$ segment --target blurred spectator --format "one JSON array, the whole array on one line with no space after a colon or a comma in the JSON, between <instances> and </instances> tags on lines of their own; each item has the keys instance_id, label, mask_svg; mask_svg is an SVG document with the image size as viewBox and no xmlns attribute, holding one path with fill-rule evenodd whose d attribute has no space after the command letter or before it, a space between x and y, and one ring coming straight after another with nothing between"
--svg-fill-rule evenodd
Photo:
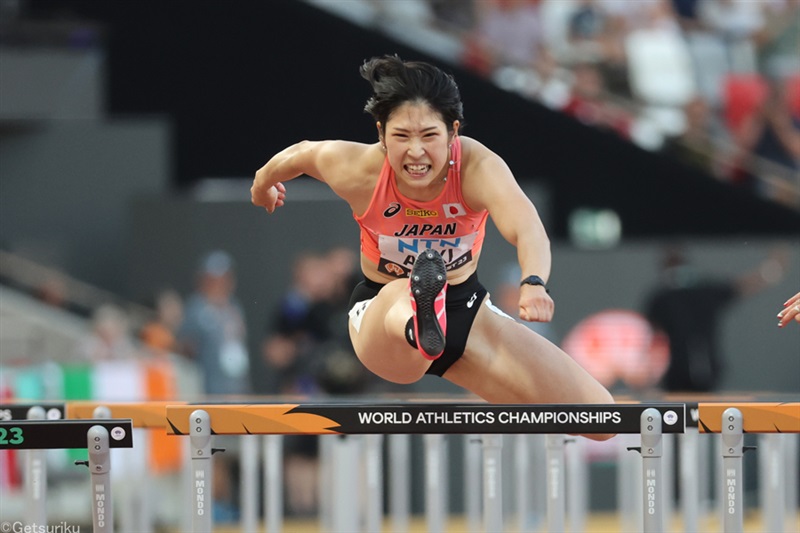
<instances>
[{"instance_id":1,"label":"blurred spectator","mask_svg":"<svg viewBox=\"0 0 800 533\"><path fill-rule=\"evenodd\" d=\"M635 29L646 26L654 11L662 9L661 5L664 0L636 0L634 3L629 0L597 0L599 4L616 27L615 31L622 36Z\"/></svg>"},{"instance_id":2,"label":"blurred spectator","mask_svg":"<svg viewBox=\"0 0 800 533\"><path fill-rule=\"evenodd\" d=\"M51 274L44 278L35 290L35 296L44 303L52 307L61 308L67 308L69 304L67 297L67 287L66 282L63 276L56 274Z\"/></svg>"},{"instance_id":3,"label":"blurred spectator","mask_svg":"<svg viewBox=\"0 0 800 533\"><path fill-rule=\"evenodd\" d=\"M238 493L239 485L237 477L238 467L236 459L224 453L217 453L212 458L213 477L212 510L212 515L214 523L236 523L241 519L238 504L240 497Z\"/></svg>"},{"instance_id":4,"label":"blurred spectator","mask_svg":"<svg viewBox=\"0 0 800 533\"><path fill-rule=\"evenodd\" d=\"M474 33L467 37L469 51L466 61L470 67L488 77L503 67L510 67L532 69L538 59L543 42L538 6L539 0L484 0L476 3L476 23Z\"/></svg>"},{"instance_id":5,"label":"blurred spectator","mask_svg":"<svg viewBox=\"0 0 800 533\"><path fill-rule=\"evenodd\" d=\"M472 31L476 23L475 4L475 0L429 0L430 6L435 18L435 23L446 31L455 33L461 35L465 35Z\"/></svg>"},{"instance_id":6,"label":"blurred spectator","mask_svg":"<svg viewBox=\"0 0 800 533\"><path fill-rule=\"evenodd\" d=\"M719 177L742 181L754 179L741 168L764 174L764 167L754 168L751 159L761 158L791 169L796 165L793 137L784 113L783 126L777 127L777 112L769 113L776 121L732 130L726 125L731 111L728 86L732 75L755 72L758 65L766 73L794 74L800 88L800 0L636 0L490 0L474 3L474 30L464 36L464 64L501 86L572 116L588 125L610 130L646 148L672 154ZM433 1L435 13L452 8L448 0ZM738 159L731 163L733 139L739 140ZM743 130L761 131L757 139ZM775 198L774 189L767 194ZM791 183L782 185L784 192ZM799 97L795 109L800 109Z\"/></svg>"},{"instance_id":7,"label":"blurred spectator","mask_svg":"<svg viewBox=\"0 0 800 533\"><path fill-rule=\"evenodd\" d=\"M177 343L179 352L195 360L203 372L204 392L210 395L243 395L251 392L249 373L250 362L246 346L246 329L243 311L235 295L236 282L233 258L226 251L214 250L201 260L197 273L195 291L187 298L182 321L177 332ZM238 470L238 461L234 454L217 454L212 458L215 473L213 511L214 520L219 523L237 521L239 515L236 477ZM236 441L230 440L232 446Z\"/></svg>"},{"instance_id":8,"label":"blurred spectator","mask_svg":"<svg viewBox=\"0 0 800 533\"><path fill-rule=\"evenodd\" d=\"M354 250L344 246L331 248L323 257L323 261L326 270L333 279L331 285L328 301L331 308L332 321L330 326L331 334L349 342L349 334L346 327L349 301L352 290L362 277L359 265L359 254Z\"/></svg>"},{"instance_id":9,"label":"blurred spectator","mask_svg":"<svg viewBox=\"0 0 800 533\"><path fill-rule=\"evenodd\" d=\"M605 13L597 4L595 0L580 0L569 18L568 24L569 28L569 38L573 45L587 44L594 49L601 47L603 38L607 31L609 23ZM594 58L601 54L594 53Z\"/></svg>"},{"instance_id":10,"label":"blurred spectator","mask_svg":"<svg viewBox=\"0 0 800 533\"><path fill-rule=\"evenodd\" d=\"M667 139L662 149L664 153L690 166L701 169L717 177L722 177L724 160L726 156L724 145L728 144L724 140L728 138L727 131L719 118L713 111L704 97L697 95L684 106L685 126L684 131L680 134Z\"/></svg>"},{"instance_id":11,"label":"blurred spectator","mask_svg":"<svg viewBox=\"0 0 800 533\"><path fill-rule=\"evenodd\" d=\"M94 312L91 319L91 334L79 348L82 355L92 361L99 361L130 358L135 356L136 352L131 333L128 317L124 310L113 304L105 304L98 307Z\"/></svg>"},{"instance_id":12,"label":"blurred spectator","mask_svg":"<svg viewBox=\"0 0 800 533\"><path fill-rule=\"evenodd\" d=\"M672 7L675 13L678 23L683 31L688 33L697 30L701 28L701 24L699 20L698 9L698 4L703 0L672 0Z\"/></svg>"},{"instance_id":13,"label":"blurred spectator","mask_svg":"<svg viewBox=\"0 0 800 533\"><path fill-rule=\"evenodd\" d=\"M313 355L316 344L330 337L330 324L326 300L331 295L333 278L328 272L323 258L319 255L311 253L302 253L293 263L291 284L280 300L267 329L268 334L263 345L263 355L267 364L278 378L277 392L283 394L316 394L318 390L313 368Z\"/></svg>"},{"instance_id":14,"label":"blurred spectator","mask_svg":"<svg viewBox=\"0 0 800 533\"><path fill-rule=\"evenodd\" d=\"M736 72L752 72L756 70L756 62L754 38L758 32L762 31L765 23L761 3L748 0L702 0L698 6L698 17L703 26L713 32L724 43L727 54L728 66L726 70Z\"/></svg>"},{"instance_id":15,"label":"blurred spectator","mask_svg":"<svg viewBox=\"0 0 800 533\"><path fill-rule=\"evenodd\" d=\"M663 335L669 346L670 360L662 385L665 390L672 392L709 392L718 388L724 374L724 363L719 344L719 326L725 312L735 302L752 295L780 282L786 271L789 256L782 250L776 250L753 270L731 277L712 277L699 272L689 261L682 247L672 247L664 250L661 268L661 279L658 286L646 298L644 312L657 334Z\"/></svg>"},{"instance_id":16,"label":"blurred spectator","mask_svg":"<svg viewBox=\"0 0 800 533\"><path fill-rule=\"evenodd\" d=\"M562 109L568 101L572 92L573 75L568 69L558 64L554 55L549 48L544 48L535 69L535 79L526 89L523 94L540 102L551 109Z\"/></svg>"},{"instance_id":17,"label":"blurred spectator","mask_svg":"<svg viewBox=\"0 0 800 533\"><path fill-rule=\"evenodd\" d=\"M335 248L324 254L306 252L297 257L293 265L292 284L281 298L268 326L262 354L266 363L277 376L276 392L287 394L348 393L359 392L360 382L364 374L359 371L357 380L338 384L328 372L347 374L342 368L333 370L330 359L334 356L341 366L349 359L357 369L358 363L349 347L349 333L347 329L347 307L351 291L357 280L357 255L352 250L343 247Z\"/></svg>"},{"instance_id":18,"label":"blurred spectator","mask_svg":"<svg viewBox=\"0 0 800 533\"><path fill-rule=\"evenodd\" d=\"M631 34L637 30L654 29L654 20L663 20L663 13L671 13L670 5L665 5L668 0L638 0L634 2L627 0L596 0L605 14L608 27L608 43L607 50L613 53L603 64L604 72L609 90L617 95L627 97L632 95L628 78L628 54L625 50L625 44Z\"/></svg>"},{"instance_id":19,"label":"blurred spectator","mask_svg":"<svg viewBox=\"0 0 800 533\"><path fill-rule=\"evenodd\" d=\"M624 138L629 138L632 118L628 112L613 102L606 90L605 81L601 72L595 64L586 62L577 65L573 68L574 78L571 96L562 111L574 117L585 124L615 132Z\"/></svg>"},{"instance_id":20,"label":"blurred spectator","mask_svg":"<svg viewBox=\"0 0 800 533\"><path fill-rule=\"evenodd\" d=\"M96 310L85 300L81 303L74 301L70 288L69 277L61 271L55 270L45 269L39 282L34 285L32 289L32 295L37 299L46 305L66 311L83 317L90 318Z\"/></svg>"},{"instance_id":21,"label":"blurred spectator","mask_svg":"<svg viewBox=\"0 0 800 533\"><path fill-rule=\"evenodd\" d=\"M140 330L139 337L144 347L154 355L163 357L177 350L176 335L183 319L183 303L179 294L173 289L166 289L156 294L155 305L155 315L153 319L144 324Z\"/></svg>"},{"instance_id":22,"label":"blurred spectator","mask_svg":"<svg viewBox=\"0 0 800 533\"><path fill-rule=\"evenodd\" d=\"M292 283L280 300L267 329L262 355L275 383L276 392L283 394L317 395L322 394L350 394L363 392L368 382L368 374L357 359L350 345L347 327L347 308L350 294L357 280L357 253L341 246L324 254L306 252L296 257L292 269ZM285 458L287 501L289 512L295 515L309 515L316 512L318 503L318 438L314 436L288 436L285 441Z\"/></svg>"},{"instance_id":23,"label":"blurred spectator","mask_svg":"<svg viewBox=\"0 0 800 533\"><path fill-rule=\"evenodd\" d=\"M768 78L787 78L791 76L800 77L800 0L786 0L782 7L765 8L765 21L760 31L755 34L755 41L758 52L759 71Z\"/></svg>"},{"instance_id":24,"label":"blurred spectator","mask_svg":"<svg viewBox=\"0 0 800 533\"><path fill-rule=\"evenodd\" d=\"M619 28L609 14L597 0L580 0L571 12L567 21L568 29L568 39L571 49L570 56L577 61L589 61L613 65L609 68L624 68L625 60L625 54L621 36L618 33Z\"/></svg>"},{"instance_id":25,"label":"blurred spectator","mask_svg":"<svg viewBox=\"0 0 800 533\"><path fill-rule=\"evenodd\" d=\"M205 392L209 394L246 394L250 392L249 369L249 359L246 347L246 329L243 311L235 295L235 279L233 259L227 252L217 250L207 255L200 264L194 293L187 299L184 318L178 331L178 344L181 352L197 361L204 374Z\"/></svg>"},{"instance_id":26,"label":"blurred spectator","mask_svg":"<svg viewBox=\"0 0 800 533\"><path fill-rule=\"evenodd\" d=\"M271 322L268 326L262 353L279 394L296 394L313 395L319 392L313 365L316 344L328 335L328 319L323 310L323 304L330 291L330 277L325 270L322 257L311 253L305 253L295 259L292 268L292 283L280 300ZM318 455L318 437L309 435L286 436L284 444L284 468L288 511L293 515L309 515L315 512L317 505Z\"/></svg>"},{"instance_id":27,"label":"blurred spectator","mask_svg":"<svg viewBox=\"0 0 800 533\"><path fill-rule=\"evenodd\" d=\"M770 80L767 85L768 90L754 114L745 117L739 130L733 133L738 152L735 159L734 177L735 181L750 186L757 186L759 176L774 174L773 167L783 168L787 175L796 176L800 169L800 115L793 111L789 98L788 85L784 80ZM770 191L759 190L766 194Z\"/></svg>"},{"instance_id":28,"label":"blurred spectator","mask_svg":"<svg viewBox=\"0 0 800 533\"><path fill-rule=\"evenodd\" d=\"M427 0L404 0L401 2L390 0L376 0L375 5L379 8L380 16L394 23L407 23L427 25L433 21L434 17L433 11Z\"/></svg>"},{"instance_id":29,"label":"blurred spectator","mask_svg":"<svg viewBox=\"0 0 800 533\"><path fill-rule=\"evenodd\" d=\"M658 0L648 4L648 9L643 11L639 26L628 31L625 38L628 78L630 93L645 105L677 109L686 104L696 91L691 54L671 6L668 0Z\"/></svg>"}]
</instances>

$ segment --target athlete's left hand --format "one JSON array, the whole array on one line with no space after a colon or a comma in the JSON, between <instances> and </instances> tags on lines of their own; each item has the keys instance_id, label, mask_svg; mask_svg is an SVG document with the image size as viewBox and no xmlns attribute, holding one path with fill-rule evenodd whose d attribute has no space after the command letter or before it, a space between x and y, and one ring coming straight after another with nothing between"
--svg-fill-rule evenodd
<instances>
[{"instance_id":1,"label":"athlete's left hand","mask_svg":"<svg viewBox=\"0 0 800 533\"><path fill-rule=\"evenodd\" d=\"M543 286L535 285L529 285L525 284L520 288L519 309L519 316L522 320L536 322L548 322L552 320L554 309L554 302Z\"/></svg>"},{"instance_id":2,"label":"athlete's left hand","mask_svg":"<svg viewBox=\"0 0 800 533\"><path fill-rule=\"evenodd\" d=\"M778 314L779 322L778 326L783 327L793 320L794 320L800 323L800 292L799 292L784 303L784 308Z\"/></svg>"}]
</instances>

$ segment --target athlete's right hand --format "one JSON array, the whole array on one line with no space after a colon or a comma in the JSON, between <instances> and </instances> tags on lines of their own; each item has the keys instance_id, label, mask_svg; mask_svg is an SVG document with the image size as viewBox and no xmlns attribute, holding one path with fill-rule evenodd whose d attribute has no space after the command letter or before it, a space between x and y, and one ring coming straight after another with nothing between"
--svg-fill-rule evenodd
<instances>
[{"instance_id":1,"label":"athlete's right hand","mask_svg":"<svg viewBox=\"0 0 800 533\"><path fill-rule=\"evenodd\" d=\"M277 207L283 206L285 202L286 190L285 185L279 182L274 186L268 188L258 187L254 184L251 188L251 200L254 205L262 207L266 209L268 213L273 213Z\"/></svg>"},{"instance_id":2,"label":"athlete's right hand","mask_svg":"<svg viewBox=\"0 0 800 533\"><path fill-rule=\"evenodd\" d=\"M554 312L554 302L543 286L537 285L529 285L525 284L520 288L519 307L519 317L523 320L531 322L551 322Z\"/></svg>"}]
</instances>

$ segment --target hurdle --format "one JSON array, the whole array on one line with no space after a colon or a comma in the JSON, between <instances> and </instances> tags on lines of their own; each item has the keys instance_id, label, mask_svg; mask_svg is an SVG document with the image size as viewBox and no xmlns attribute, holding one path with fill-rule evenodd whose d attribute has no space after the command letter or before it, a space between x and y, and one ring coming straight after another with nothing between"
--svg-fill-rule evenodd
<instances>
[{"instance_id":1,"label":"hurdle","mask_svg":"<svg viewBox=\"0 0 800 533\"><path fill-rule=\"evenodd\" d=\"M786 470L780 466L787 457L781 446L782 442L774 437L791 435L791 442L796 443L797 434L800 434L800 402L790 402L751 402L699 403L697 407L699 416L698 425L700 433L717 433L721 435L722 470L724 483L722 516L725 532L741 532L743 528L743 503L742 458L748 447L744 446L743 439L745 433L758 434L764 449L764 467L760 470L764 482L761 486L762 496L768 504L765 515L765 531L784 532L786 511L784 503L790 501L786 496L788 487L798 485L798 469Z\"/></svg>"},{"instance_id":2,"label":"hurdle","mask_svg":"<svg viewBox=\"0 0 800 533\"><path fill-rule=\"evenodd\" d=\"M728 400L701 401L695 397L686 402L686 428L684 433L677 435L680 460L677 470L681 498L680 507L684 531L700 531L700 514L701 488L709 489L703 483L708 476L703 474L709 450L706 445L713 444L719 446L713 453L716 475L712 484L718 499L715 509L719 514L719 527L726 532L742 532L742 510L744 503L742 461L745 453L753 448L744 445L744 437L749 434L758 436L759 486L764 531L777 532L786 531L789 518L797 516L797 495L796 488L800 474L797 467L797 442L800 435L800 403L793 401L756 401L757 395L731 395ZM633 500L637 491L637 474L625 469L625 456L620 458L621 501ZM638 509L640 515L635 517L631 505L619 511L628 530L641 520L642 508ZM668 454L665 438L663 468L670 468L673 460ZM677 401L678 396L668 395L666 399ZM668 509L671 504L666 498L664 508Z\"/></svg>"},{"instance_id":3,"label":"hurdle","mask_svg":"<svg viewBox=\"0 0 800 533\"><path fill-rule=\"evenodd\" d=\"M64 449L88 449L88 460L77 463L88 466L91 478L93 531L100 533L112 533L114 528L113 507L109 475L111 469L110 448L133 448L132 425L130 419L78 420L49 420L33 419L31 420L0 420L0 449L31 450Z\"/></svg>"},{"instance_id":4,"label":"hurdle","mask_svg":"<svg viewBox=\"0 0 800 533\"><path fill-rule=\"evenodd\" d=\"M167 427L166 406L181 404L175 401L114 402L81 401L75 401L66 403L66 415L72 419L105 418L130 418L136 430L165 431ZM242 514L242 531L255 531L258 514L258 506L254 499L258 486L257 464L258 444L254 437L242 436L240 473L242 478L243 505ZM271 509L282 509L282 445L280 435L267 436L263 445L264 471L267 499L264 506ZM145 504L141 504L144 512L136 513L128 511L121 516L120 525L123 531L137 532L154 530L152 516L149 507ZM192 527L192 513L187 510L181 517L180 531L188 531ZM267 525L269 531L279 531L281 515L269 515ZM194 484L192 468L187 464L183 473L186 484ZM196 493L187 491L186 502L196 502ZM144 489L148 480L145 476L137 486ZM141 440L136 446L145 446L146 440ZM209 515L211 501L210 496L207 501ZM142 494L138 496L142 501L146 495ZM210 476L210 471L204 471L205 475ZM191 456L191 452L187 452L186 456Z\"/></svg>"},{"instance_id":5,"label":"hurdle","mask_svg":"<svg viewBox=\"0 0 800 533\"><path fill-rule=\"evenodd\" d=\"M46 497L47 477L46 458L43 450L37 449L26 449L25 454L23 472L26 506L26 518L30 524L47 524L47 508ZM10 421L19 420L58 420L64 418L64 404L51 403L29 404L0 404L0 420Z\"/></svg>"},{"instance_id":6,"label":"hurdle","mask_svg":"<svg viewBox=\"0 0 800 533\"><path fill-rule=\"evenodd\" d=\"M444 531L447 484L443 443L447 434L461 434L474 451L483 448L482 477L476 458L465 451L465 469L468 488L464 495L472 503L466 507L471 531L477 531L481 517L486 531L503 530L501 458L504 435L520 436L543 434L547 455L547 531L564 531L565 503L580 510L574 494L564 495L565 485L573 490L579 483L564 483L570 474L563 455L576 439L566 434L616 433L640 435L642 473L634 474L633 485L641 484L641 508L654 511L638 518L636 529L661 532L671 510L662 488L670 485L667 472L671 462L661 437L697 438L707 433L728 445L717 454L723 478L715 482L726 506L719 518L725 533L741 532L744 500L741 463L747 449L743 439L746 434L758 435L764 531L786 531L787 502L793 502L791 489L797 481L796 437L800 434L800 402L711 402L593 405L504 405L423 401L371 402L292 403L298 398L279 398L280 403L230 404L178 404L171 401L124 404L88 402L70 402L60 409L45 404L0 406L0 413L4 418L41 417L67 417L90 420L106 416L130 420L132 428L147 428L177 435L191 435L191 416L196 410L207 415L203 449L209 459L215 435L241 435L257 446L256 436L264 434L265 518L268 532L280 531L282 522L281 481L281 437L288 434L321 434L339 471L328 475L326 487L337 486L334 495L355 496L359 490L354 473L363 457L368 500L359 524L359 508L348 501L327 502L327 511L321 515L328 530L380 530L382 495L381 453L384 437L388 437L388 453L401 459L390 463L389 501L394 531L408 531L409 459L408 438L415 433L424 437L426 460L425 490L432 493L425 511L429 531ZM687 520L687 506L698 501L686 498L683 489L693 485L682 478L685 469L697 473L691 466L691 456L682 454L681 472L682 508L687 531L697 531L697 515ZM242 465L249 464L249 472L255 472L257 448L242 445ZM182 530L206 531L188 509ZM44 504L29 507L29 518L39 520ZM242 531L255 531L255 517L246 525L243 512ZM203 478L205 494L210 494L213 479ZM45 472L39 472L39 487L46 485ZM7 428L3 437L20 443ZM110 490L104 490L106 505L110 505ZM255 498L257 487L244 496ZM527 455L522 446L514 453Z\"/></svg>"},{"instance_id":7,"label":"hurdle","mask_svg":"<svg viewBox=\"0 0 800 533\"><path fill-rule=\"evenodd\" d=\"M642 449L648 461L655 464L660 460L658 444L663 433L682 433L685 425L685 404L535 405L464 403L358 403L292 404L187 404L167 407L168 433L190 437L196 486L203 489L203 496L209 492L211 480L207 462L212 452L212 435L287 435L291 434L338 435L341 442L351 448L340 457L351 457L336 463L350 474L339 474L352 480L353 446L347 437L361 435L419 434L429 436L452 434L482 434L484 463L484 526L487 531L503 531L502 502L502 484L499 452L504 434L535 433L560 435L571 434L643 434ZM650 468L650 477L642 482L643 489L651 488L649 503L654 511L644 525L644 531L659 531L660 509L661 488L657 468ZM358 531L358 524L352 521L358 514L351 503L340 502L335 507L341 511L333 517L335 530ZM193 531L211 532L212 524L204 499L198 497L193 519ZM547 485L555 487L554 498L563 503L563 470L552 473L558 477ZM427 521L433 531L441 530L442 520L429 505L426 509ZM341 487L340 495L354 495L353 487ZM552 516L553 525L564 518Z\"/></svg>"},{"instance_id":8,"label":"hurdle","mask_svg":"<svg viewBox=\"0 0 800 533\"><path fill-rule=\"evenodd\" d=\"M135 431L166 431L166 406L178 403L177 401L111 402L83 401L70 401L65 404L65 414L67 418L76 420L113 418L118 419L130 419ZM132 484L131 491L138 490L139 494L123 491L123 503L120 507L121 515L118 522L121 530L127 532L146 532L154 530L153 514L147 501L147 485L150 480L146 469L140 473L141 477L140 482ZM183 520L182 529L187 529L191 523L188 513ZM136 444L139 449L148 447L147 439L142 439Z\"/></svg>"}]
</instances>

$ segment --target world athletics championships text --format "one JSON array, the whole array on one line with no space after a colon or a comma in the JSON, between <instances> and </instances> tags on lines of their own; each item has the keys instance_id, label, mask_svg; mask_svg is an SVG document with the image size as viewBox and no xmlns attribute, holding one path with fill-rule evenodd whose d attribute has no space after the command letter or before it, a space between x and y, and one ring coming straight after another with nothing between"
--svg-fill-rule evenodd
<instances>
[{"instance_id":1,"label":"world athletics championships text","mask_svg":"<svg viewBox=\"0 0 800 533\"><path fill-rule=\"evenodd\" d=\"M598 424L619 424L622 419L620 412L616 411L593 412L593 411L558 412L548 411L544 412L490 411L436 412L420 412L415 415L408 412L358 412L359 423L366 425L401 424L496 424Z\"/></svg>"}]
</instances>

